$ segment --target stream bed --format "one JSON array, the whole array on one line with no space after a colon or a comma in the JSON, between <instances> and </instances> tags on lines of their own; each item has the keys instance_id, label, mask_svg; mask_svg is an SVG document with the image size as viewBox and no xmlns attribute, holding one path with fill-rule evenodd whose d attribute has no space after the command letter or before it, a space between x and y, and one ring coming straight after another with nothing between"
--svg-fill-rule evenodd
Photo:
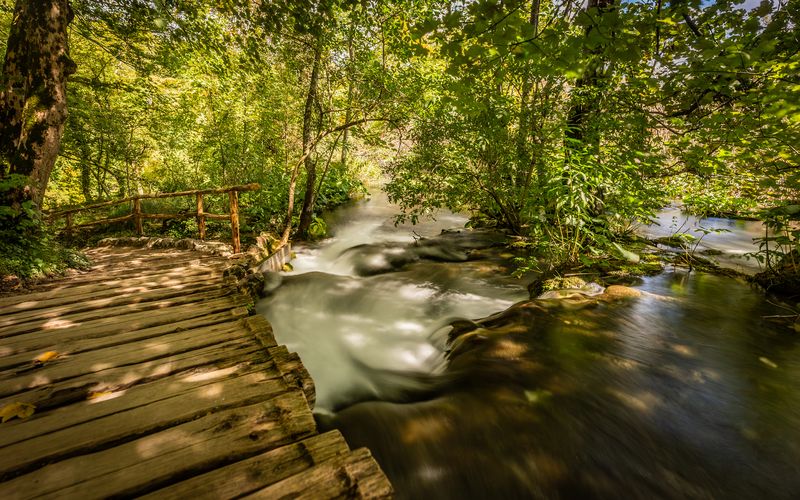
<instances>
[{"instance_id":1,"label":"stream bed","mask_svg":"<svg viewBox=\"0 0 800 500\"><path fill-rule=\"evenodd\" d=\"M445 231L467 222L461 215L444 213L437 220L414 226L393 225L395 210L380 193L370 199L339 210L328 220L334 236L314 246L298 249L293 272L283 274L282 284L256 307L273 325L277 340L300 354L317 387L317 418L322 429L339 428L353 447L368 446L402 498L799 498L800 490L800 348L797 335L764 317L787 313L742 281L722 277L671 269L636 286L640 296L620 301L528 300L527 281L507 277L512 258L495 248L493 235L477 231Z\"/></svg>"}]
</instances>

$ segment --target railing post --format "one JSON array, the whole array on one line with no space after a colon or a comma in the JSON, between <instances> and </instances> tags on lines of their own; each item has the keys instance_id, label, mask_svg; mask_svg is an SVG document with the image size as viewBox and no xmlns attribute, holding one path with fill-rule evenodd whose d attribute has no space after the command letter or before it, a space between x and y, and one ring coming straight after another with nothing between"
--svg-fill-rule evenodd
<instances>
[{"instance_id":1,"label":"railing post","mask_svg":"<svg viewBox=\"0 0 800 500\"><path fill-rule=\"evenodd\" d=\"M133 199L134 205L133 212L135 229L138 236L142 236L143 234L142 220L141 199L137 197Z\"/></svg>"},{"instance_id":2,"label":"railing post","mask_svg":"<svg viewBox=\"0 0 800 500\"><path fill-rule=\"evenodd\" d=\"M203 194L199 192L196 196L197 217L197 221L199 232L199 239L204 240L206 236L206 219L204 214L203 201Z\"/></svg>"},{"instance_id":3,"label":"railing post","mask_svg":"<svg viewBox=\"0 0 800 500\"><path fill-rule=\"evenodd\" d=\"M66 222L65 231L67 241L70 241L72 237L73 225L73 213L68 211L65 215Z\"/></svg>"},{"instance_id":4,"label":"railing post","mask_svg":"<svg viewBox=\"0 0 800 500\"><path fill-rule=\"evenodd\" d=\"M240 253L241 249L240 244L239 221L238 204L238 192L234 190L229 192L230 204L230 215L233 246L234 253Z\"/></svg>"}]
</instances>

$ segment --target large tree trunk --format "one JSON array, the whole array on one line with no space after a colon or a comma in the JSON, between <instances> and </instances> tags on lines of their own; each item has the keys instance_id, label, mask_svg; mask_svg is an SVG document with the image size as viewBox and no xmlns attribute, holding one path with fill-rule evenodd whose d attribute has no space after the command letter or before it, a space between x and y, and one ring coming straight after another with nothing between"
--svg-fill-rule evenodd
<instances>
[{"instance_id":1,"label":"large tree trunk","mask_svg":"<svg viewBox=\"0 0 800 500\"><path fill-rule=\"evenodd\" d=\"M312 157L309 150L312 146L313 108L316 102L321 58L321 48L317 46L314 53L314 59L305 106L303 124L303 152L305 156L305 168L307 176L306 181L306 189L302 209L298 226L298 234L303 235L307 232L312 222L314 205L316 197L316 158Z\"/></svg>"},{"instance_id":2,"label":"large tree trunk","mask_svg":"<svg viewBox=\"0 0 800 500\"><path fill-rule=\"evenodd\" d=\"M9 36L0 87L0 178L4 179L13 174L27 176L26 186L8 189L0 193L0 204L18 209L24 201L31 200L40 206L57 156L65 121L67 116L66 79L77 68L68 55L67 26L74 16L68 0L17 0Z\"/></svg>"}]
</instances>

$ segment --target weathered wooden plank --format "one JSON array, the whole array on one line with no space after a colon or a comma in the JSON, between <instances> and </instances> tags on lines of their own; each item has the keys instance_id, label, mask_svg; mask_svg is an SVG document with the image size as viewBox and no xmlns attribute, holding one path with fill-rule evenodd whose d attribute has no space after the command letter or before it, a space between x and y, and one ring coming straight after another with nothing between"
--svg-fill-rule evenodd
<instances>
[{"instance_id":1,"label":"weathered wooden plank","mask_svg":"<svg viewBox=\"0 0 800 500\"><path fill-rule=\"evenodd\" d=\"M222 277L222 272L210 273L203 269L193 269L182 274L151 276L149 275L132 278L106 280L95 283L76 285L68 281L57 284L44 291L26 294L14 295L0 298L0 309L14 306L22 302L34 302L62 297L66 294L76 295L130 287L164 287L184 284L192 278L199 279L218 279Z\"/></svg>"},{"instance_id":2,"label":"weathered wooden plank","mask_svg":"<svg viewBox=\"0 0 800 500\"><path fill-rule=\"evenodd\" d=\"M128 367L149 363L148 367L156 368L163 360L164 366L157 368L163 371L169 364L172 356L237 339L243 343L255 346L254 336L256 332L250 329L247 323L242 321L216 325L209 327L154 337L144 341L105 348L70 356L65 354L48 362L42 366L30 365L29 369L8 370L0 374L0 397L7 397L22 392L87 375L105 373L113 368Z\"/></svg>"},{"instance_id":3,"label":"weathered wooden plank","mask_svg":"<svg viewBox=\"0 0 800 500\"><path fill-rule=\"evenodd\" d=\"M240 407L228 408L113 448L53 463L19 478L0 484L0 496L4 498L74 498L89 499L139 495L173 482L178 479L217 468L312 435L315 431L313 418L299 391L292 391L261 402Z\"/></svg>"},{"instance_id":4,"label":"weathered wooden plank","mask_svg":"<svg viewBox=\"0 0 800 500\"><path fill-rule=\"evenodd\" d=\"M244 497L250 499L270 499L281 498L304 499L335 498L392 498L393 489L384 474L367 449L361 448L349 454L335 457L322 464L318 465Z\"/></svg>"},{"instance_id":5,"label":"weathered wooden plank","mask_svg":"<svg viewBox=\"0 0 800 500\"><path fill-rule=\"evenodd\" d=\"M122 332L115 335L97 337L65 336L60 336L56 339L43 339L44 345L33 351L25 351L14 354L10 348L0 345L0 353L9 353L0 358L0 370L6 371L12 370L16 376L21 371L34 367L32 360L35 356L47 350L73 354L136 342L176 332L227 323L247 316L248 312L246 308L242 307L200 316L172 323L126 332Z\"/></svg>"},{"instance_id":6,"label":"weathered wooden plank","mask_svg":"<svg viewBox=\"0 0 800 500\"><path fill-rule=\"evenodd\" d=\"M61 323L57 320L51 320L43 326L49 332L38 331L6 338L0 352L5 355L47 349L59 342L65 342L79 338L96 338L178 322L183 320L229 310L248 305L251 301L247 296L236 294L202 303L194 303L172 307L161 310L141 312L117 317L111 317L91 320L81 324L75 324L68 322Z\"/></svg>"},{"instance_id":7,"label":"weathered wooden plank","mask_svg":"<svg viewBox=\"0 0 800 500\"><path fill-rule=\"evenodd\" d=\"M29 419L7 421L3 428L9 432L0 433L0 448L54 432L163 399L199 386L206 385L213 381L258 371L264 374L266 379L276 379L281 377L280 370L258 349L229 345L206 350L199 356L186 357L178 361L179 366L167 366L168 373L164 376L155 370L144 372L145 377L152 376L157 378L143 383L115 390L104 391L98 396L87 398L87 392L83 387L79 387L81 399L73 401L70 405L49 410L38 411Z\"/></svg>"},{"instance_id":8,"label":"weathered wooden plank","mask_svg":"<svg viewBox=\"0 0 800 500\"><path fill-rule=\"evenodd\" d=\"M107 297L84 300L64 305L56 305L45 309L27 310L0 315L0 328L9 327L13 325L36 320L38 318L49 318L65 316L93 310L110 308L123 305L131 305L149 303L188 295L213 291L228 286L219 280L206 280L183 286L176 286L144 291L136 291L109 293Z\"/></svg>"},{"instance_id":9,"label":"weathered wooden plank","mask_svg":"<svg viewBox=\"0 0 800 500\"><path fill-rule=\"evenodd\" d=\"M289 384L302 390L306 397L311 408L314 408L315 398L315 388L314 383L307 370L302 363L298 355L287 350L286 346L280 345L267 349L270 355L281 368L284 377Z\"/></svg>"},{"instance_id":10,"label":"weathered wooden plank","mask_svg":"<svg viewBox=\"0 0 800 500\"><path fill-rule=\"evenodd\" d=\"M135 300L125 301L136 298L117 294L118 305L103 305L104 300L94 307L79 307L74 309L70 307L53 308L39 311L35 314L5 316L0 319L0 338L13 336L33 331L46 330L54 320L61 324L67 322L74 324L82 324L95 319L121 316L140 312L167 308L190 303L210 300L228 295L236 291L235 287L211 286L204 290L184 291L177 293L173 291L167 296L159 297L153 300L141 302Z\"/></svg>"},{"instance_id":11,"label":"weathered wooden plank","mask_svg":"<svg viewBox=\"0 0 800 500\"><path fill-rule=\"evenodd\" d=\"M125 268L111 271L99 272L93 272L91 271L70 277L68 281L58 282L54 282L53 285L58 285L63 283L67 283L71 286L75 286L107 281L137 278L144 276L155 279L166 276L173 277L200 271L208 273L215 272L221 272L228 266L221 264L204 263L201 265L188 265L176 263L172 264L167 261L159 264L152 264L150 269L140 268Z\"/></svg>"},{"instance_id":12,"label":"weathered wooden plank","mask_svg":"<svg viewBox=\"0 0 800 500\"><path fill-rule=\"evenodd\" d=\"M75 288L62 288L59 294L51 298L37 299L35 294L17 295L18 301L14 304L3 306L0 310L0 317L27 312L35 314L44 309L69 305L78 307L85 302L123 295L157 293L167 290L189 290L195 287L214 285L224 286L233 284L234 280L230 278L223 278L218 275L210 276L201 273L195 275L173 280L167 285L162 285L151 283L142 283L124 287L110 286L97 286L79 290Z\"/></svg>"},{"instance_id":13,"label":"weathered wooden plank","mask_svg":"<svg viewBox=\"0 0 800 500\"><path fill-rule=\"evenodd\" d=\"M164 398L158 399L158 394L153 394L154 401L123 410L101 418L3 447L0 456L0 479L6 479L64 458L106 449L116 444L197 419L207 414L265 401L290 390L282 378L276 378L262 371L257 371L222 380L211 380L206 384L184 391L178 386L175 391ZM36 420L29 420L27 424L34 424ZM310 410L306 410L310 419Z\"/></svg>"},{"instance_id":14,"label":"weathered wooden plank","mask_svg":"<svg viewBox=\"0 0 800 500\"><path fill-rule=\"evenodd\" d=\"M350 450L339 431L332 431L297 442L292 443L245 460L202 474L153 492L143 497L152 500L180 500L191 498L197 500L227 498L236 498L256 491L308 469L313 466L322 463L339 455L347 454Z\"/></svg>"}]
</instances>

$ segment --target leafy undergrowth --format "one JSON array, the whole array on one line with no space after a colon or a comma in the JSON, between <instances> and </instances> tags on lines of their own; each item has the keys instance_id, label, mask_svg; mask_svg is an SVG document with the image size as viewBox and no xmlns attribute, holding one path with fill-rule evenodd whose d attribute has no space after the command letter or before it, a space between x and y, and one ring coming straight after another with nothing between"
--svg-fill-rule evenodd
<instances>
[{"instance_id":1,"label":"leafy undergrowth","mask_svg":"<svg viewBox=\"0 0 800 500\"><path fill-rule=\"evenodd\" d=\"M61 275L69 269L85 269L91 264L84 255L75 249L62 245L50 232L49 233L37 219L26 221L25 225L26 231L9 230L4 228L0 229L0 293L20 290L37 281Z\"/></svg>"}]
</instances>

